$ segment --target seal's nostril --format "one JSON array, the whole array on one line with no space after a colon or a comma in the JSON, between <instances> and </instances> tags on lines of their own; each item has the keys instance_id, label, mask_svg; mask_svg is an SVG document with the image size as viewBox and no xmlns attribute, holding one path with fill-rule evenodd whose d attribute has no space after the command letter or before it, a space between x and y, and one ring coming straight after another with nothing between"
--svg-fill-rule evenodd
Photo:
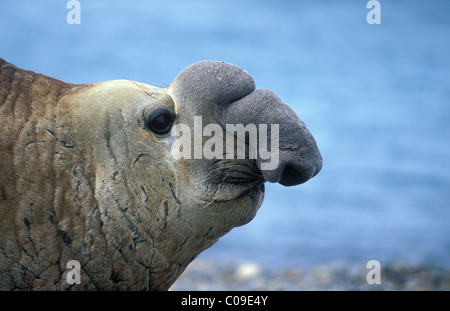
<instances>
[{"instance_id":1,"label":"seal's nostril","mask_svg":"<svg viewBox=\"0 0 450 311\"><path fill-rule=\"evenodd\" d=\"M299 170L292 165L288 164L283 170L281 180L278 182L284 186L292 186L300 184L305 182L311 178L311 176L306 173L308 172L303 170Z\"/></svg>"}]
</instances>

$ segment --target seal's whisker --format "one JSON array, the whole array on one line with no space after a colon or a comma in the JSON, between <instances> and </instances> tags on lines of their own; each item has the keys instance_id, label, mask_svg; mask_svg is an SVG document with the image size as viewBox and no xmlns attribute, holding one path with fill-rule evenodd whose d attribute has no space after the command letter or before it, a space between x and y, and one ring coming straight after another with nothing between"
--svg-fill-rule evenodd
<instances>
[{"instance_id":1,"label":"seal's whisker","mask_svg":"<svg viewBox=\"0 0 450 311\"><path fill-rule=\"evenodd\" d=\"M144 92L151 97L155 98L153 97L155 97L154 94L153 94L149 92L137 83L135 81L128 79L127 80L131 82L141 89Z\"/></svg>"},{"instance_id":2,"label":"seal's whisker","mask_svg":"<svg viewBox=\"0 0 450 311\"><path fill-rule=\"evenodd\" d=\"M205 182L219 175L220 173L221 172L217 173L201 181L194 183L196 184L200 184Z\"/></svg>"},{"instance_id":3,"label":"seal's whisker","mask_svg":"<svg viewBox=\"0 0 450 311\"><path fill-rule=\"evenodd\" d=\"M148 80L151 84L161 88L167 88L171 85L167 83L160 79L156 78L159 81L149 80Z\"/></svg>"},{"instance_id":4,"label":"seal's whisker","mask_svg":"<svg viewBox=\"0 0 450 311\"><path fill-rule=\"evenodd\" d=\"M200 184L205 182L221 174L221 172L218 172L211 176L206 178L205 179L195 183L196 184ZM238 164L236 163L231 163L233 164L220 168L221 170L226 169L228 169L236 166ZM223 180L222 181L228 176L229 175L225 176Z\"/></svg>"},{"instance_id":5,"label":"seal's whisker","mask_svg":"<svg viewBox=\"0 0 450 311\"><path fill-rule=\"evenodd\" d=\"M212 200L201 208L202 209L206 208L208 206L214 202L219 196L221 193L222 195L223 190L222 189L219 193L214 196Z\"/></svg>"},{"instance_id":6,"label":"seal's whisker","mask_svg":"<svg viewBox=\"0 0 450 311\"><path fill-rule=\"evenodd\" d=\"M223 188L220 192L219 190L219 193L215 195L211 201L201 208L203 209L205 208L214 202L219 196L220 195L222 194L223 190ZM227 174L222 180L222 183L229 175Z\"/></svg>"},{"instance_id":7,"label":"seal's whisker","mask_svg":"<svg viewBox=\"0 0 450 311\"><path fill-rule=\"evenodd\" d=\"M237 163L231 163L231 164L227 166L221 167L221 169L228 169L236 166L237 165L239 164Z\"/></svg>"},{"instance_id":8,"label":"seal's whisker","mask_svg":"<svg viewBox=\"0 0 450 311\"><path fill-rule=\"evenodd\" d=\"M213 203L215 199L214 199L208 203L201 208L202 209L206 208L208 206Z\"/></svg>"}]
</instances>

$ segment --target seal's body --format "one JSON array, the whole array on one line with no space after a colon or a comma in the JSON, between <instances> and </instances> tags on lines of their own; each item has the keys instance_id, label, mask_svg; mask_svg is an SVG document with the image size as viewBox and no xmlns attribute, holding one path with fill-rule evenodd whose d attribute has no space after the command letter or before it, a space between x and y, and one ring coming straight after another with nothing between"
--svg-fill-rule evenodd
<instances>
[{"instance_id":1,"label":"seal's body","mask_svg":"<svg viewBox=\"0 0 450 311\"><path fill-rule=\"evenodd\" d=\"M316 175L321 167L321 158L314 139L294 112L275 95L265 90L255 90L253 80L245 71L231 64L210 61L194 64L181 72L167 90L128 80L119 80L77 85L71 84L18 68L0 59L0 289L85 290L166 290L200 252L209 247L230 230L251 221L263 201L265 180L293 186ZM238 159L174 158L171 149L177 137L171 135L171 128L177 124L192 124L195 116L202 116L204 124L249 123L280 123L280 163L276 170L262 171L258 159ZM81 267L81 285L67 281L68 271L67 262L77 260Z\"/></svg>"}]
</instances>

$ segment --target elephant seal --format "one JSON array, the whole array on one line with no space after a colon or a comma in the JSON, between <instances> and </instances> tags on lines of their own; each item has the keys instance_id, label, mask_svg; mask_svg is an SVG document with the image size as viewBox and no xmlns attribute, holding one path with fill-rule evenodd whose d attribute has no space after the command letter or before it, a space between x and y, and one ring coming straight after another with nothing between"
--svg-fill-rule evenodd
<instances>
[{"instance_id":1,"label":"elephant seal","mask_svg":"<svg viewBox=\"0 0 450 311\"><path fill-rule=\"evenodd\" d=\"M278 182L287 186L303 183L317 174L322 167L322 159L313 137L295 113L271 91L255 89L255 83L247 72L229 63L208 61L193 64L181 72L166 90L134 81L120 80L83 84L72 84L19 68L0 58L0 290L167 290L195 257L233 228L249 222L263 202L265 181ZM269 170L260 169L265 159L244 157L209 159L205 157L174 157L171 148L181 136L173 135L172 130L178 124L192 126L195 118L201 116L204 124L214 124L225 129L226 124L279 124L279 142L277 167ZM79 264L78 274L70 264L74 262ZM205 143L208 138L206 134L199 143Z\"/></svg>"}]
</instances>

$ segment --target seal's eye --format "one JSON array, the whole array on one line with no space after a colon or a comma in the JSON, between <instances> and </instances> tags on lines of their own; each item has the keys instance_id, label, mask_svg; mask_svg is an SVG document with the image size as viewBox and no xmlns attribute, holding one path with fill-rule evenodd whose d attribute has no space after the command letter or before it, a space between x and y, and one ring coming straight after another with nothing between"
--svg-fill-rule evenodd
<instances>
[{"instance_id":1,"label":"seal's eye","mask_svg":"<svg viewBox=\"0 0 450 311\"><path fill-rule=\"evenodd\" d=\"M174 114L169 111L163 108L159 108L150 114L150 115L147 120L147 125L146 123L147 128L156 134L160 135L164 135L169 133L173 124L174 120Z\"/></svg>"}]
</instances>

